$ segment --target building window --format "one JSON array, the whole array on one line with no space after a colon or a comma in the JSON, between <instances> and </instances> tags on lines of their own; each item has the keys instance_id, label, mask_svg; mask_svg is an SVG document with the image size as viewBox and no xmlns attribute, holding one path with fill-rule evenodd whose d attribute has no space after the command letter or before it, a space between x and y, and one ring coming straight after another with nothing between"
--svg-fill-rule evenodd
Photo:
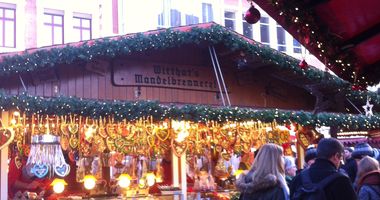
<instances>
[{"instance_id":1,"label":"building window","mask_svg":"<svg viewBox=\"0 0 380 200\"><path fill-rule=\"evenodd\" d=\"M269 28L269 18L267 17L261 17L260 22L260 32L261 38L260 38L262 43L268 44L270 43Z\"/></svg>"},{"instance_id":2,"label":"building window","mask_svg":"<svg viewBox=\"0 0 380 200\"><path fill-rule=\"evenodd\" d=\"M293 39L293 52L296 53L302 53L301 44L295 39Z\"/></svg>"},{"instance_id":3,"label":"building window","mask_svg":"<svg viewBox=\"0 0 380 200\"><path fill-rule=\"evenodd\" d=\"M5 8L0 7L0 47L6 47L15 48L16 46L16 22L15 9Z\"/></svg>"},{"instance_id":4,"label":"building window","mask_svg":"<svg viewBox=\"0 0 380 200\"><path fill-rule=\"evenodd\" d=\"M73 28L74 30L74 34L76 38L76 41L80 41L93 39L92 38L92 23L91 25L92 20L89 18L78 17L74 17L73 20L73 24L74 24Z\"/></svg>"},{"instance_id":5,"label":"building window","mask_svg":"<svg viewBox=\"0 0 380 200\"><path fill-rule=\"evenodd\" d=\"M213 21L213 15L212 4L204 3L202 3L202 18L203 22L208 22Z\"/></svg>"},{"instance_id":6,"label":"building window","mask_svg":"<svg viewBox=\"0 0 380 200\"><path fill-rule=\"evenodd\" d=\"M286 52L286 38L285 31L278 23L277 25L277 36L278 50L284 52Z\"/></svg>"},{"instance_id":7,"label":"building window","mask_svg":"<svg viewBox=\"0 0 380 200\"><path fill-rule=\"evenodd\" d=\"M253 26L245 21L244 17L244 13L242 16L243 24L243 35L247 37L252 39L253 37Z\"/></svg>"},{"instance_id":8,"label":"building window","mask_svg":"<svg viewBox=\"0 0 380 200\"><path fill-rule=\"evenodd\" d=\"M224 13L225 19L225 27L231 30L235 30L235 13L233 12L225 11L225 15Z\"/></svg>"},{"instance_id":9,"label":"building window","mask_svg":"<svg viewBox=\"0 0 380 200\"><path fill-rule=\"evenodd\" d=\"M171 9L170 12L170 26L173 27L177 26L181 26L181 12L175 9Z\"/></svg>"},{"instance_id":10,"label":"building window","mask_svg":"<svg viewBox=\"0 0 380 200\"><path fill-rule=\"evenodd\" d=\"M47 13L44 13L44 22L45 32L47 35L46 39L45 37L46 42L48 45L63 44L64 42L64 26L63 15ZM50 36L50 37L48 36L49 34Z\"/></svg>"},{"instance_id":11,"label":"building window","mask_svg":"<svg viewBox=\"0 0 380 200\"><path fill-rule=\"evenodd\" d=\"M199 23L199 18L197 16L191 15L186 15L186 25L195 24Z\"/></svg>"}]
</instances>

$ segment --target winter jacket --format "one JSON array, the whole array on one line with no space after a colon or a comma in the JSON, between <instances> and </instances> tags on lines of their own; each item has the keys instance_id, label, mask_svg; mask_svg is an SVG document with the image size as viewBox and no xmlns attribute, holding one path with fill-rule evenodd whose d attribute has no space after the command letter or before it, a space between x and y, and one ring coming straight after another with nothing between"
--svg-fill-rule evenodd
<instances>
[{"instance_id":1,"label":"winter jacket","mask_svg":"<svg viewBox=\"0 0 380 200\"><path fill-rule=\"evenodd\" d=\"M265 177L259 178L252 180L252 171L246 175L242 174L240 178L236 181L236 186L241 192L240 200L284 200L289 199L285 195L284 190L280 182L275 175L271 174L266 175Z\"/></svg>"},{"instance_id":2,"label":"winter jacket","mask_svg":"<svg viewBox=\"0 0 380 200\"><path fill-rule=\"evenodd\" d=\"M355 159L353 158L349 158L351 159L347 159L346 163L341 168L346 171L346 172L350 178L351 182L354 183L355 181L355 179L357 175L357 163Z\"/></svg>"},{"instance_id":3,"label":"winter jacket","mask_svg":"<svg viewBox=\"0 0 380 200\"><path fill-rule=\"evenodd\" d=\"M357 197L350 180L348 176L340 176L327 185L324 189L325 195L326 195L326 199L331 200L356 200ZM314 164L310 166L309 171L310 169L310 178L313 183L317 183L330 175L335 173L339 173L334 164L330 161L326 159L317 158ZM300 175L297 175L293 180L291 184L290 191L290 198L292 198L297 189L302 186L302 179Z\"/></svg>"},{"instance_id":4,"label":"winter jacket","mask_svg":"<svg viewBox=\"0 0 380 200\"><path fill-rule=\"evenodd\" d=\"M380 171L376 170L378 171L372 171L365 174L359 179L358 186L359 190L358 195L358 199L361 200L379 200L380 198Z\"/></svg>"}]
</instances>

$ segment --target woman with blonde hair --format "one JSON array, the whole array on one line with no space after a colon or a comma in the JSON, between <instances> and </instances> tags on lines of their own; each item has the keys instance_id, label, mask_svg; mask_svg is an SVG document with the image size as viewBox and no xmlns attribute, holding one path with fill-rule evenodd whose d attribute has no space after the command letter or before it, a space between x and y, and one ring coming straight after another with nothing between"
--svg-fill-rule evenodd
<instances>
[{"instance_id":1,"label":"woman with blonde hair","mask_svg":"<svg viewBox=\"0 0 380 200\"><path fill-rule=\"evenodd\" d=\"M376 200L380 199L380 179L379 162L375 159L368 156L366 156L360 160L358 164L357 182L358 190L358 199L361 200Z\"/></svg>"},{"instance_id":2,"label":"woman with blonde hair","mask_svg":"<svg viewBox=\"0 0 380 200\"><path fill-rule=\"evenodd\" d=\"M249 172L245 175L240 175L240 176L236 183L236 186L241 192L240 200L285 200L289 199L289 190L285 180L285 173L283 155L283 148L273 143L269 143L262 146L259 151Z\"/></svg>"}]
</instances>

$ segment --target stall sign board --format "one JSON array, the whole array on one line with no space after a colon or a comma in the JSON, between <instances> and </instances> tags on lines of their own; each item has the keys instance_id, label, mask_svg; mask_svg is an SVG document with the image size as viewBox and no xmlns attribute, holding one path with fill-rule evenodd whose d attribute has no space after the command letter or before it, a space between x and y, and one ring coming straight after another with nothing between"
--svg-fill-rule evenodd
<instances>
[{"instance_id":1,"label":"stall sign board","mask_svg":"<svg viewBox=\"0 0 380 200\"><path fill-rule=\"evenodd\" d=\"M214 72L212 67L193 66L185 65L166 64L143 62L134 62L122 60L116 60L113 66L113 84L117 86L151 87L170 88L175 89L192 90L201 91L218 92L218 87Z\"/></svg>"}]
</instances>

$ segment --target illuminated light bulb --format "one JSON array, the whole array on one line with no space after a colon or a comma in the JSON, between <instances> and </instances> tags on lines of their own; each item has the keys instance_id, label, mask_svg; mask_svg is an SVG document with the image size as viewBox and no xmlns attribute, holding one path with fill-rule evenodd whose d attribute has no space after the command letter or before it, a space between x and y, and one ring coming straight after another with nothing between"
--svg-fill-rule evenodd
<instances>
[{"instance_id":1,"label":"illuminated light bulb","mask_svg":"<svg viewBox=\"0 0 380 200\"><path fill-rule=\"evenodd\" d=\"M131 181L131 179L130 175L126 174L121 174L118 179L118 185L122 188L126 188L130 185Z\"/></svg>"},{"instance_id":2,"label":"illuminated light bulb","mask_svg":"<svg viewBox=\"0 0 380 200\"><path fill-rule=\"evenodd\" d=\"M12 119L11 122L12 125L15 125L16 124L16 120L14 119Z\"/></svg>"},{"instance_id":3,"label":"illuminated light bulb","mask_svg":"<svg viewBox=\"0 0 380 200\"><path fill-rule=\"evenodd\" d=\"M13 114L13 116L17 117L21 115L20 114L18 111L15 111Z\"/></svg>"},{"instance_id":4,"label":"illuminated light bulb","mask_svg":"<svg viewBox=\"0 0 380 200\"><path fill-rule=\"evenodd\" d=\"M155 183L155 175L152 173L147 173L146 175L147 185L149 186L153 186Z\"/></svg>"},{"instance_id":5,"label":"illuminated light bulb","mask_svg":"<svg viewBox=\"0 0 380 200\"><path fill-rule=\"evenodd\" d=\"M92 175L86 175L83 180L84 180L84 187L88 190L90 190L94 188L96 184L96 178Z\"/></svg>"},{"instance_id":6,"label":"illuminated light bulb","mask_svg":"<svg viewBox=\"0 0 380 200\"><path fill-rule=\"evenodd\" d=\"M237 180L240 176L244 171L245 170L239 170L241 169L237 170L234 172L234 174Z\"/></svg>"},{"instance_id":7,"label":"illuminated light bulb","mask_svg":"<svg viewBox=\"0 0 380 200\"><path fill-rule=\"evenodd\" d=\"M67 183L65 181L65 180L57 178L49 185L53 186L53 191L56 193L62 193L64 191L65 185L67 185Z\"/></svg>"},{"instance_id":8,"label":"illuminated light bulb","mask_svg":"<svg viewBox=\"0 0 380 200\"><path fill-rule=\"evenodd\" d=\"M145 179L143 178L142 177L139 181L139 186L138 184L139 188L144 188L145 186Z\"/></svg>"}]
</instances>

